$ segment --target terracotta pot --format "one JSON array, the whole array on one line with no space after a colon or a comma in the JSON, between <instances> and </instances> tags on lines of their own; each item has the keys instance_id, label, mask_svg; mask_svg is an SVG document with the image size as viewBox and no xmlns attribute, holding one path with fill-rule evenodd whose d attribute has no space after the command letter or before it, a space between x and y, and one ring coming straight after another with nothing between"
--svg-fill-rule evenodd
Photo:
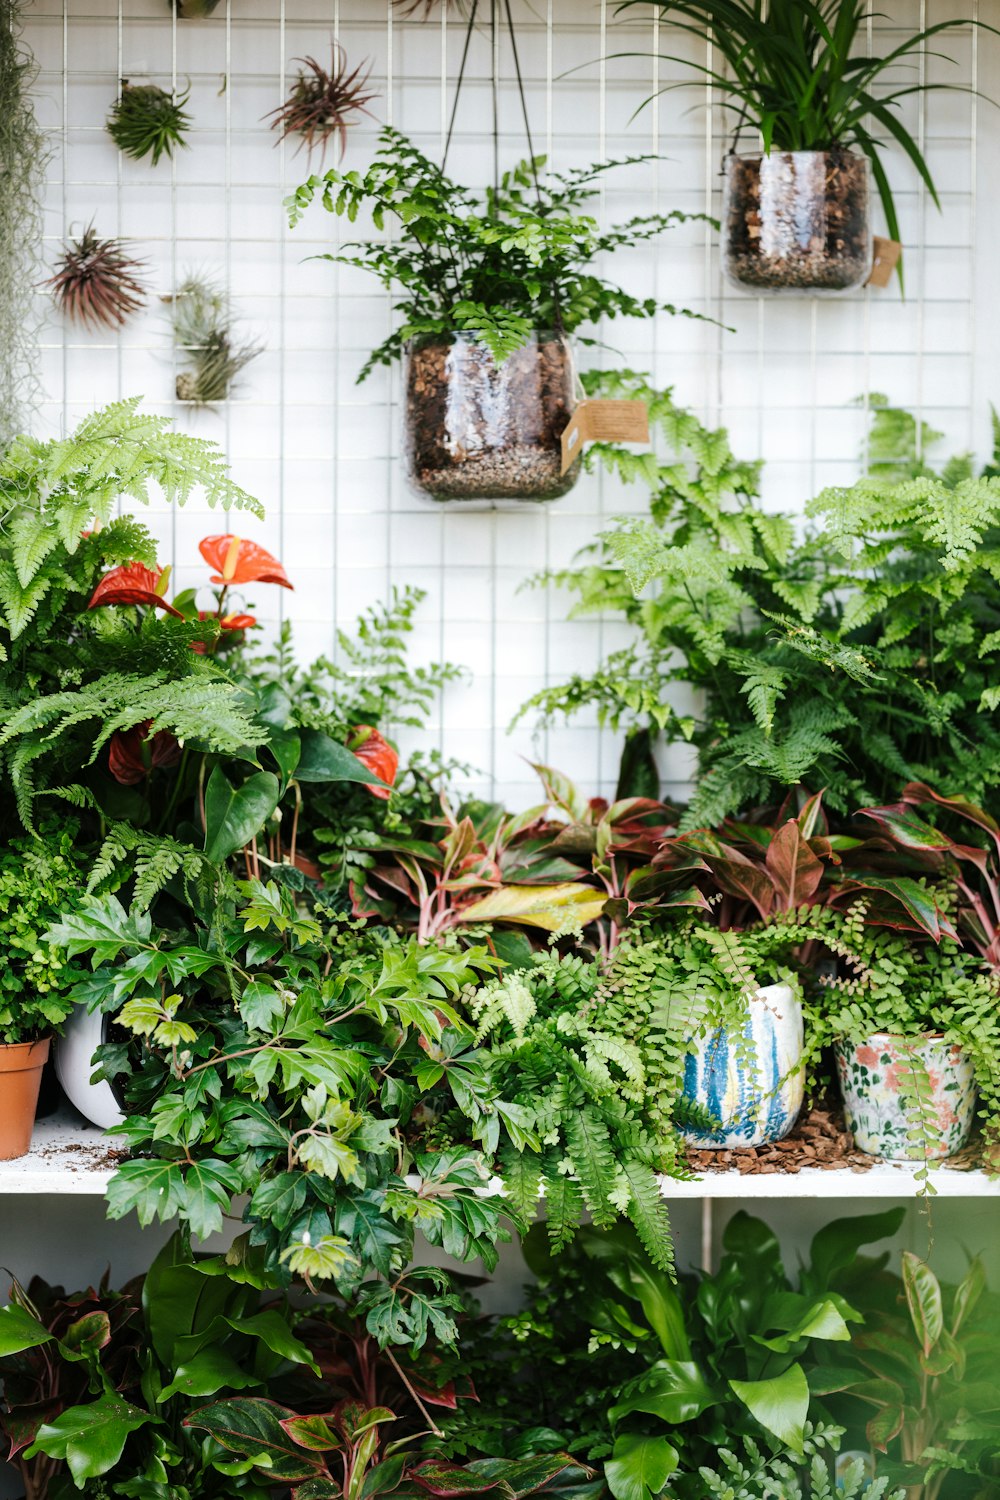
<instances>
[{"instance_id":1,"label":"terracotta pot","mask_svg":"<svg viewBox=\"0 0 1000 1500\"><path fill-rule=\"evenodd\" d=\"M50 1040L46 1038L33 1042L0 1046L0 1160L11 1160L25 1155L29 1151L43 1067L49 1055Z\"/></svg>"}]
</instances>

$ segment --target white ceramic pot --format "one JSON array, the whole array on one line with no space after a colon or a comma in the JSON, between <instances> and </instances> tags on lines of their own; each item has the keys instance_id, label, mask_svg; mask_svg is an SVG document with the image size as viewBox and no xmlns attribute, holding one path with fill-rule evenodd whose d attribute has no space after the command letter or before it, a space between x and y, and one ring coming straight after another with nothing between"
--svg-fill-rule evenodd
<instances>
[{"instance_id":1,"label":"white ceramic pot","mask_svg":"<svg viewBox=\"0 0 1000 1500\"><path fill-rule=\"evenodd\" d=\"M106 1040L110 1017L100 1012L89 1013L84 1006L76 1006L67 1022L64 1033L57 1041L54 1048L54 1067L59 1082L72 1105L87 1119L104 1130L122 1122L125 1117L113 1090L107 1082L91 1083L91 1076L94 1071L93 1056L98 1046Z\"/></svg>"},{"instance_id":2,"label":"white ceramic pot","mask_svg":"<svg viewBox=\"0 0 1000 1500\"><path fill-rule=\"evenodd\" d=\"M790 986L783 983L760 988L749 1004L742 1040L751 1047L737 1046L733 1033L722 1028L696 1039L685 1060L683 1097L699 1105L721 1124L711 1133L684 1131L688 1143L704 1150L757 1146L782 1139L793 1129L803 1102L804 1076L801 1064L804 1034L801 1003ZM746 1050L752 1054L752 1066L739 1055Z\"/></svg>"},{"instance_id":3,"label":"white ceramic pot","mask_svg":"<svg viewBox=\"0 0 1000 1500\"><path fill-rule=\"evenodd\" d=\"M966 1144L974 1121L976 1088L973 1064L963 1049L931 1034L910 1038L880 1032L857 1044L841 1040L835 1045L836 1064L847 1124L860 1151L892 1160L938 1160L954 1154ZM911 1140L917 1112L906 1077L914 1063L925 1068L930 1088L929 1101L939 1139L935 1146Z\"/></svg>"}]
</instances>

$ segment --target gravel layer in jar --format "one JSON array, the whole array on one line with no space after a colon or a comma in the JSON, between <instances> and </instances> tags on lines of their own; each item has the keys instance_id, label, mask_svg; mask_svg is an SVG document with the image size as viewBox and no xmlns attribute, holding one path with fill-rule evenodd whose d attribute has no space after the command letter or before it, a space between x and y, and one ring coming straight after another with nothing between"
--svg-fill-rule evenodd
<instances>
[{"instance_id":1,"label":"gravel layer in jar","mask_svg":"<svg viewBox=\"0 0 1000 1500\"><path fill-rule=\"evenodd\" d=\"M569 492L578 476L579 463L562 475L560 439L575 404L572 358L566 339L560 335L540 333L498 365L488 349L469 334L417 342L408 349L406 377L406 453L408 478L417 490L436 499L499 499L548 500Z\"/></svg>"},{"instance_id":2,"label":"gravel layer in jar","mask_svg":"<svg viewBox=\"0 0 1000 1500\"><path fill-rule=\"evenodd\" d=\"M726 166L726 189L723 223L723 265L727 277L740 285L763 290L841 291L860 286L867 280L872 265L872 240L869 219L868 166L865 158L847 150L839 149L823 152L773 152L768 156L729 156Z\"/></svg>"}]
</instances>

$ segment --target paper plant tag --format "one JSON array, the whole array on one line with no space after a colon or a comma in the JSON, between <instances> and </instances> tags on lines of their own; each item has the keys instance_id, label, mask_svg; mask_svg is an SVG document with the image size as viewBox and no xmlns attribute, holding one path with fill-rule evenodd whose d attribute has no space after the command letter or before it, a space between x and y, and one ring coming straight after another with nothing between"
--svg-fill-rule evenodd
<instances>
[{"instance_id":1,"label":"paper plant tag","mask_svg":"<svg viewBox=\"0 0 1000 1500\"><path fill-rule=\"evenodd\" d=\"M638 399L585 399L575 408L561 437L562 459L561 472L565 473L580 454L586 442L592 441L644 443L649 441L648 411L644 402Z\"/></svg>"},{"instance_id":2,"label":"paper plant tag","mask_svg":"<svg viewBox=\"0 0 1000 1500\"><path fill-rule=\"evenodd\" d=\"M903 247L900 242L874 236L874 255L873 268L866 284L878 287L884 287L888 285L902 252Z\"/></svg>"}]
</instances>

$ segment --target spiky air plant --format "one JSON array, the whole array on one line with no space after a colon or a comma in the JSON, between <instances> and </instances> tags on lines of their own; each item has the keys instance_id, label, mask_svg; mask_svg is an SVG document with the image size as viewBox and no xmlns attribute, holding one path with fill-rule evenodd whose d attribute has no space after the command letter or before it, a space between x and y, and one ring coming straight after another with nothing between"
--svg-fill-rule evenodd
<instances>
[{"instance_id":1,"label":"spiky air plant","mask_svg":"<svg viewBox=\"0 0 1000 1500\"><path fill-rule=\"evenodd\" d=\"M146 304L147 288L137 275L145 263L130 256L122 240L115 238L101 238L91 223L78 238L70 238L65 241L53 275L42 284L52 291L54 301L69 320L94 329L118 329Z\"/></svg>"},{"instance_id":2,"label":"spiky air plant","mask_svg":"<svg viewBox=\"0 0 1000 1500\"><path fill-rule=\"evenodd\" d=\"M198 405L209 405L228 399L235 376L261 352L263 346L253 340L237 337L234 332L234 316L230 299L223 288L203 277L189 276L170 297L175 345L189 367L178 373L176 381L176 399Z\"/></svg>"},{"instance_id":3,"label":"spiky air plant","mask_svg":"<svg viewBox=\"0 0 1000 1500\"><path fill-rule=\"evenodd\" d=\"M0 451L19 433L27 430L29 416L38 406L41 392L38 374L38 327L41 313L34 293L42 267L41 252L43 224L41 197L49 153L47 138L36 122L31 93L37 70L34 59L24 46L19 35L20 0L0 0L0 237Z\"/></svg>"},{"instance_id":4,"label":"spiky air plant","mask_svg":"<svg viewBox=\"0 0 1000 1500\"><path fill-rule=\"evenodd\" d=\"M280 140L297 136L310 154L318 146L323 156L331 139L339 138L341 157L346 149L347 130L356 115L369 113L366 107L377 95L367 87L371 64L361 65L349 71L345 50L335 41L331 49L331 64L329 72L313 57L298 58L301 69L286 101L264 118L270 120L272 129L280 130Z\"/></svg>"},{"instance_id":5,"label":"spiky air plant","mask_svg":"<svg viewBox=\"0 0 1000 1500\"><path fill-rule=\"evenodd\" d=\"M137 161L150 157L155 166L163 156L172 157L175 147L188 145L184 138L191 125L191 119L183 107L187 103L190 89L178 98L154 84L133 85L123 79L120 98L114 104L107 122L107 130L123 153Z\"/></svg>"}]
</instances>

